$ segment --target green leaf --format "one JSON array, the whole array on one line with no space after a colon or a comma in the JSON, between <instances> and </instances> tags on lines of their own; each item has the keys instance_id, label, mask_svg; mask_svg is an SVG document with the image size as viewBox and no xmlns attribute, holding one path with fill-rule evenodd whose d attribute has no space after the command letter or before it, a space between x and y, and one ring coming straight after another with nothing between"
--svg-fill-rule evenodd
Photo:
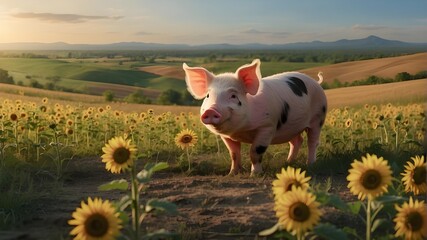
<instances>
[{"instance_id":1,"label":"green leaf","mask_svg":"<svg viewBox=\"0 0 427 240\"><path fill-rule=\"evenodd\" d=\"M380 219L376 219L373 223L371 227L371 232L373 233L378 227L387 222L387 219L382 218Z\"/></svg>"},{"instance_id":2,"label":"green leaf","mask_svg":"<svg viewBox=\"0 0 427 240\"><path fill-rule=\"evenodd\" d=\"M358 201L358 202L347 203L347 204L349 208L351 213L355 215L357 215L359 212L362 205L362 202Z\"/></svg>"},{"instance_id":3,"label":"green leaf","mask_svg":"<svg viewBox=\"0 0 427 240\"><path fill-rule=\"evenodd\" d=\"M347 235L346 234L343 230L339 229L335 226L331 224L325 223L321 223L314 227L313 232L316 235L323 239L329 239L334 240L332 239L342 240L347 239Z\"/></svg>"},{"instance_id":4,"label":"green leaf","mask_svg":"<svg viewBox=\"0 0 427 240\"><path fill-rule=\"evenodd\" d=\"M145 207L145 210L146 212L150 212L154 210L164 211L170 214L176 214L178 213L177 206L173 203L164 200L154 199L149 199Z\"/></svg>"},{"instance_id":5,"label":"green leaf","mask_svg":"<svg viewBox=\"0 0 427 240\"><path fill-rule=\"evenodd\" d=\"M158 171L165 169L169 167L167 163L163 162L158 162L160 163L149 163L145 165L144 169L140 171L137 175L137 178L140 183L146 183L150 181L153 174Z\"/></svg>"},{"instance_id":6,"label":"green leaf","mask_svg":"<svg viewBox=\"0 0 427 240\"><path fill-rule=\"evenodd\" d=\"M168 232L168 231L164 229L161 229L154 232L146 234L142 239L148 239L152 240L163 239L179 239L179 236L175 233Z\"/></svg>"},{"instance_id":7,"label":"green leaf","mask_svg":"<svg viewBox=\"0 0 427 240\"><path fill-rule=\"evenodd\" d=\"M317 201L323 205L326 205L331 206L343 211L349 211L350 209L346 202L343 201L339 196L331 194L329 194L325 192L317 192L316 195L316 201Z\"/></svg>"},{"instance_id":8,"label":"green leaf","mask_svg":"<svg viewBox=\"0 0 427 240\"><path fill-rule=\"evenodd\" d=\"M164 162L160 162L156 164L149 169L150 172L154 173L158 171L163 170L169 167L168 163Z\"/></svg>"},{"instance_id":9,"label":"green leaf","mask_svg":"<svg viewBox=\"0 0 427 240\"><path fill-rule=\"evenodd\" d=\"M131 205L132 201L131 197L128 195L126 195L122 197L118 203L118 209L121 211L125 211L125 209Z\"/></svg>"},{"instance_id":10,"label":"green leaf","mask_svg":"<svg viewBox=\"0 0 427 240\"><path fill-rule=\"evenodd\" d=\"M137 177L137 180L141 183L146 183L150 181L151 179L151 175L153 174L149 171L145 169L142 170L138 173L136 177Z\"/></svg>"},{"instance_id":11,"label":"green leaf","mask_svg":"<svg viewBox=\"0 0 427 240\"><path fill-rule=\"evenodd\" d=\"M344 227L342 230L346 233L351 235L355 238L352 239L360 239L360 238L356 230L356 229L348 227Z\"/></svg>"},{"instance_id":12,"label":"green leaf","mask_svg":"<svg viewBox=\"0 0 427 240\"><path fill-rule=\"evenodd\" d=\"M121 180L114 180L108 183L102 185L98 187L98 190L101 191L120 190L127 190L128 188L128 184L127 180L123 179L119 179Z\"/></svg>"},{"instance_id":13,"label":"green leaf","mask_svg":"<svg viewBox=\"0 0 427 240\"><path fill-rule=\"evenodd\" d=\"M281 224L277 223L275 225L268 229L266 229L260 232L259 233L258 235L262 237L266 237L271 235L273 234L279 229L280 225Z\"/></svg>"},{"instance_id":14,"label":"green leaf","mask_svg":"<svg viewBox=\"0 0 427 240\"><path fill-rule=\"evenodd\" d=\"M392 195L384 195L377 198L376 201L383 204L396 203L401 203L405 201L408 201L408 199L407 197Z\"/></svg>"}]
</instances>

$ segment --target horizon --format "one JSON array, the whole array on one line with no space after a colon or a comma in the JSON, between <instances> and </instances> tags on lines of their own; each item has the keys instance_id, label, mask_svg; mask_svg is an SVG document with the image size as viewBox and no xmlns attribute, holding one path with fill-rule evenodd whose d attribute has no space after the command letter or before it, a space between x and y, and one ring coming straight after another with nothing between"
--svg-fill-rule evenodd
<instances>
[{"instance_id":1,"label":"horizon","mask_svg":"<svg viewBox=\"0 0 427 240\"><path fill-rule=\"evenodd\" d=\"M292 44L301 43L308 43L321 42L326 43L339 41L344 40L357 40L366 39L372 37L379 38L388 41L399 41L401 40L383 38L383 37L375 35L370 35L360 38L353 39L347 38L337 39L329 41L322 41L314 39L314 40L303 42L293 42L281 44L280 43L276 44L260 43L256 42L246 43L238 44L240 43L229 43L225 42L205 44L204 43L200 44L173 43L161 43L153 42L131 41L112 42L100 43L71 43L62 41L52 42L8 42L6 43L0 42L0 44L56 44L79 45L106 45L117 44L136 43L149 44L172 45L182 45L192 47L207 45L237 45L235 46L244 45L249 45L253 44L254 45L259 44L268 46ZM427 44L427 41L423 42L410 42L400 41L404 43L419 44Z\"/></svg>"},{"instance_id":2,"label":"horizon","mask_svg":"<svg viewBox=\"0 0 427 240\"><path fill-rule=\"evenodd\" d=\"M414 43L425 43L427 38L427 18L424 13L427 6L427 1L417 0L402 3L396 0L391 0L343 2L336 0L301 2L290 2L278 0L271 0L267 2L251 0L234 0L231 6L229 1L221 0L213 2L186 0L175 2L164 0L129 0L124 3L111 0L94 0L89 2L81 0L69 1L60 1L46 0L37 5L29 4L29 0L3 0L0 4L0 43L56 43L61 42L69 44L107 44L125 42L140 42L147 43L196 45L215 44L230 44L234 45L253 44L265 44L269 45L316 41L329 42L344 39L361 39L373 35L386 39Z\"/></svg>"}]
</instances>

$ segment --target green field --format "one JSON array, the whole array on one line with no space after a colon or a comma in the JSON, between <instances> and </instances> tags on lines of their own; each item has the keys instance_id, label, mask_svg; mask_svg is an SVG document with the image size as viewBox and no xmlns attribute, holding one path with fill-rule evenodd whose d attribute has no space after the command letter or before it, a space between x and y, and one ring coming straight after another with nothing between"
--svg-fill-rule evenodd
<instances>
[{"instance_id":1,"label":"green field","mask_svg":"<svg viewBox=\"0 0 427 240\"><path fill-rule=\"evenodd\" d=\"M287 71L295 71L315 67L326 65L325 63L306 63L284 62L261 62L261 71L263 76L267 76ZM227 72L234 72L241 66L245 64L249 64L251 61L246 61L238 60L240 61L227 62L223 62L209 63L205 64L196 62L194 63L188 63L189 65L194 66L201 66L216 74Z\"/></svg>"},{"instance_id":2,"label":"green field","mask_svg":"<svg viewBox=\"0 0 427 240\"><path fill-rule=\"evenodd\" d=\"M133 66L143 66L156 65L173 66L180 70L182 62L168 62L160 60L153 64L149 64L137 62L129 62L129 59L106 59L108 58L84 60L70 59L11 58L0 58L0 69L7 70L16 82L21 82L25 85L29 85L31 81L36 81L43 85L50 82L52 78L59 77L60 81L56 83L59 86L85 93L89 82L107 83L134 86L164 91L168 89L173 89L179 91L185 91L186 87L184 82L180 79L162 76L146 72L133 68ZM262 64L262 71L265 76L285 71L291 71L324 65L321 63L290 63L266 62ZM229 72L233 72L240 66L249 63L241 60L235 61L220 62L208 64L201 64L214 73ZM201 65L196 58L192 60L188 63L194 65Z\"/></svg>"},{"instance_id":3,"label":"green field","mask_svg":"<svg viewBox=\"0 0 427 240\"><path fill-rule=\"evenodd\" d=\"M54 59L39 59L17 58L0 58L0 68L8 71L10 75L14 78L15 82L22 81L24 85L28 85L31 80L35 80L44 85L51 80L48 78L57 77L61 78L57 85L84 92L88 82L98 82L119 84L147 88L151 88L160 90L167 89L185 89L185 83L177 79L169 78L137 70L131 68L127 65L120 65L118 61L100 61L96 60L88 61L69 61Z\"/></svg>"}]
</instances>

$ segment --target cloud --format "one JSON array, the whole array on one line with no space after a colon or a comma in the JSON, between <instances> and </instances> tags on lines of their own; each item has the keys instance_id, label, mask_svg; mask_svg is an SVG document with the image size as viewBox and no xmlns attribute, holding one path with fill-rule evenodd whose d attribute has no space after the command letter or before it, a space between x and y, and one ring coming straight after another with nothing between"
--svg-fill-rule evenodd
<instances>
[{"instance_id":1,"label":"cloud","mask_svg":"<svg viewBox=\"0 0 427 240\"><path fill-rule=\"evenodd\" d=\"M356 30L369 31L375 31L389 28L385 26L375 25L363 25L357 24L352 26L352 30Z\"/></svg>"},{"instance_id":2,"label":"cloud","mask_svg":"<svg viewBox=\"0 0 427 240\"><path fill-rule=\"evenodd\" d=\"M112 17L108 16L94 16L88 15L70 14L66 14L46 13L23 12L19 13L15 13L10 15L16 18L37 19L37 20L49 22L54 23L77 23L86 22L92 20L117 20L123 18L122 16L116 16Z\"/></svg>"},{"instance_id":3,"label":"cloud","mask_svg":"<svg viewBox=\"0 0 427 240\"><path fill-rule=\"evenodd\" d=\"M274 32L262 31L255 29L250 29L239 32L242 34L248 35L259 36L264 35L262 36L280 37L285 37L290 35L290 33L288 32Z\"/></svg>"},{"instance_id":4,"label":"cloud","mask_svg":"<svg viewBox=\"0 0 427 240\"><path fill-rule=\"evenodd\" d=\"M240 33L247 34L265 34L269 32L260 31L255 29L247 29L249 30L245 30Z\"/></svg>"},{"instance_id":5,"label":"cloud","mask_svg":"<svg viewBox=\"0 0 427 240\"><path fill-rule=\"evenodd\" d=\"M142 31L138 32L136 32L135 35L140 36L153 35L154 33Z\"/></svg>"}]
</instances>

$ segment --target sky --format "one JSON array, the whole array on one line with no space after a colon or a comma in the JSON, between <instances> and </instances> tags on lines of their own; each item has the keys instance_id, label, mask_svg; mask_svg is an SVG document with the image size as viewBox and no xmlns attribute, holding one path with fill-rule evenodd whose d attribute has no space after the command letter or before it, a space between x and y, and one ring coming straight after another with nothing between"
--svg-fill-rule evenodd
<instances>
[{"instance_id":1,"label":"sky","mask_svg":"<svg viewBox=\"0 0 427 240\"><path fill-rule=\"evenodd\" d=\"M374 35L388 39L412 42L427 42L427 0L352 0L232 0L37 0L0 0L0 43L19 42L39 42L48 43L57 42L95 44L102 44L120 42L146 42L172 44L172 43L196 45L221 43L240 44L250 43L279 44L298 42L321 41L333 41L341 39L356 39Z\"/></svg>"}]
</instances>

